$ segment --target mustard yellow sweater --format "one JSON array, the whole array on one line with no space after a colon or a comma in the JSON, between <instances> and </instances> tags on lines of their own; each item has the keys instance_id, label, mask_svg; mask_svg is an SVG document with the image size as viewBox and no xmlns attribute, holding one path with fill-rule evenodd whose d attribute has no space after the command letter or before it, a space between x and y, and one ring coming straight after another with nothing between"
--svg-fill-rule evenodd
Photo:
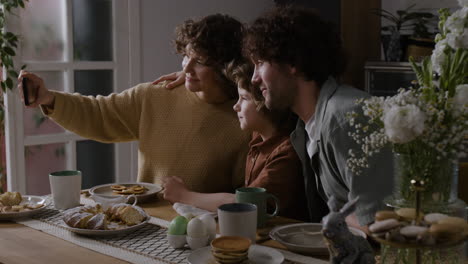
<instances>
[{"instance_id":1,"label":"mustard yellow sweater","mask_svg":"<svg viewBox=\"0 0 468 264\"><path fill-rule=\"evenodd\" d=\"M231 192L237 187L243 185L246 154L248 150L249 134L241 131L235 112L232 108L234 101L216 105L206 103L184 87L171 90L147 83L138 85L121 93L95 97L55 92L55 101L54 110L43 109L44 113L66 129L87 138L106 143L139 140L139 164L138 181L160 183L161 178L168 176L177 176L182 178L190 189L200 192Z\"/></svg>"}]
</instances>

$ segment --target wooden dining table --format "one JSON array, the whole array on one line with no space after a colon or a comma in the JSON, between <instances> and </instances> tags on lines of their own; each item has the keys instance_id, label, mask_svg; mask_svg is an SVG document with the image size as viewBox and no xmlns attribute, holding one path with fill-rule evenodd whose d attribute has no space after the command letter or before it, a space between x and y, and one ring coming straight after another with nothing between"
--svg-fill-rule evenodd
<instances>
[{"instance_id":1,"label":"wooden dining table","mask_svg":"<svg viewBox=\"0 0 468 264\"><path fill-rule=\"evenodd\" d=\"M12 221L0 221L0 264L5 264L64 263L69 264L78 263L82 264L86 263L113 264L129 263L129 262L90 250L46 233ZM153 201L139 205L150 215L154 217L169 221L178 215L169 202L159 197ZM299 221L280 217L276 217L268 222L266 227L258 230L258 244L275 248L287 249L277 242L269 239L268 234L269 230L275 226L285 224L298 222Z\"/></svg>"}]
</instances>

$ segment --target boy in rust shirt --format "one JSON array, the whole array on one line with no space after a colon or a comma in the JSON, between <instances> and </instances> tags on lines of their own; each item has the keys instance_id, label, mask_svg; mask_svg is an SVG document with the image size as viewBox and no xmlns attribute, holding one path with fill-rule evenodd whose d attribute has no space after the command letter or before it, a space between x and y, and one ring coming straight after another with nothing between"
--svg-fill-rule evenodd
<instances>
[{"instance_id":1,"label":"boy in rust shirt","mask_svg":"<svg viewBox=\"0 0 468 264\"><path fill-rule=\"evenodd\" d=\"M237 113L242 130L248 130L253 132L253 136L249 146L250 148L246 162L245 187L261 187L273 194L279 199L279 215L301 220L307 220L307 214L305 194L300 161L291 144L289 137L290 132L294 129L295 119L289 111L270 111L265 107L263 97L258 87L254 87L250 81L253 71L253 63L243 61L236 66L232 63L227 71L232 79L238 84L239 99L233 108ZM174 203L178 202L195 206L206 210L215 211L220 205L235 202L235 195L231 193L200 193L189 190L181 179L177 177L167 177L164 182L164 198Z\"/></svg>"}]
</instances>

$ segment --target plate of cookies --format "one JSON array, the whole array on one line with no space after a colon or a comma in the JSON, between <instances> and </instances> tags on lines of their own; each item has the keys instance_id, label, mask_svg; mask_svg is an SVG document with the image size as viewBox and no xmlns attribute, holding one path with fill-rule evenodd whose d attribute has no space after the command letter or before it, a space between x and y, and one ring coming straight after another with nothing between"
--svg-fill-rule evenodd
<instances>
[{"instance_id":1,"label":"plate of cookies","mask_svg":"<svg viewBox=\"0 0 468 264\"><path fill-rule=\"evenodd\" d=\"M0 195L0 220L6 220L24 217L29 217L43 210L47 205L46 199L40 196L26 195L22 195L18 192L6 192Z\"/></svg>"},{"instance_id":2,"label":"plate of cookies","mask_svg":"<svg viewBox=\"0 0 468 264\"><path fill-rule=\"evenodd\" d=\"M107 184L96 186L90 189L89 192L92 195L102 196L106 198L112 198L118 196L124 196L135 195L139 203L147 202L156 196L162 189L161 185L157 184L138 182L131 183L115 183Z\"/></svg>"}]
</instances>

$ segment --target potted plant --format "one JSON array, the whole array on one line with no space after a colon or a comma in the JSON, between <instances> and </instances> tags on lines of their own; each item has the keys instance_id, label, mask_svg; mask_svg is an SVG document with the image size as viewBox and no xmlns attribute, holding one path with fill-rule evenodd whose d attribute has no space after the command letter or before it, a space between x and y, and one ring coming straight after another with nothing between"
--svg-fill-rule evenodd
<instances>
[{"instance_id":1,"label":"potted plant","mask_svg":"<svg viewBox=\"0 0 468 264\"><path fill-rule=\"evenodd\" d=\"M2 90L0 93L0 163L0 194L5 190L5 171L3 159L4 153L4 109L3 93L8 89L13 89L14 85L14 80L16 80L18 73L15 68L13 58L16 54L16 50L18 42L18 36L11 32L4 30L7 22L7 16L11 14L13 10L19 7L24 9L25 3L30 0L0 0L0 83ZM21 69L25 68L24 64Z\"/></svg>"},{"instance_id":2,"label":"potted plant","mask_svg":"<svg viewBox=\"0 0 468 264\"><path fill-rule=\"evenodd\" d=\"M412 34L402 34L406 32L411 32L417 36L421 35L427 38L432 36L428 26L428 22L433 20L436 16L434 14L427 12L412 11L415 5L412 5L403 10L397 10L395 14L383 9L371 9L371 13L377 15L390 22L390 24L381 28L382 34L382 40L386 61L400 61L404 60L408 57L406 53L409 36Z\"/></svg>"},{"instance_id":3,"label":"potted plant","mask_svg":"<svg viewBox=\"0 0 468 264\"><path fill-rule=\"evenodd\" d=\"M414 21L412 31L413 29L413 34L409 37L408 42L407 50L405 58L407 61L411 56L417 61L421 61L425 56L430 56L435 45L434 39L435 33L430 31L429 27L433 25L435 21L436 16L430 13L421 13Z\"/></svg>"}]
</instances>

